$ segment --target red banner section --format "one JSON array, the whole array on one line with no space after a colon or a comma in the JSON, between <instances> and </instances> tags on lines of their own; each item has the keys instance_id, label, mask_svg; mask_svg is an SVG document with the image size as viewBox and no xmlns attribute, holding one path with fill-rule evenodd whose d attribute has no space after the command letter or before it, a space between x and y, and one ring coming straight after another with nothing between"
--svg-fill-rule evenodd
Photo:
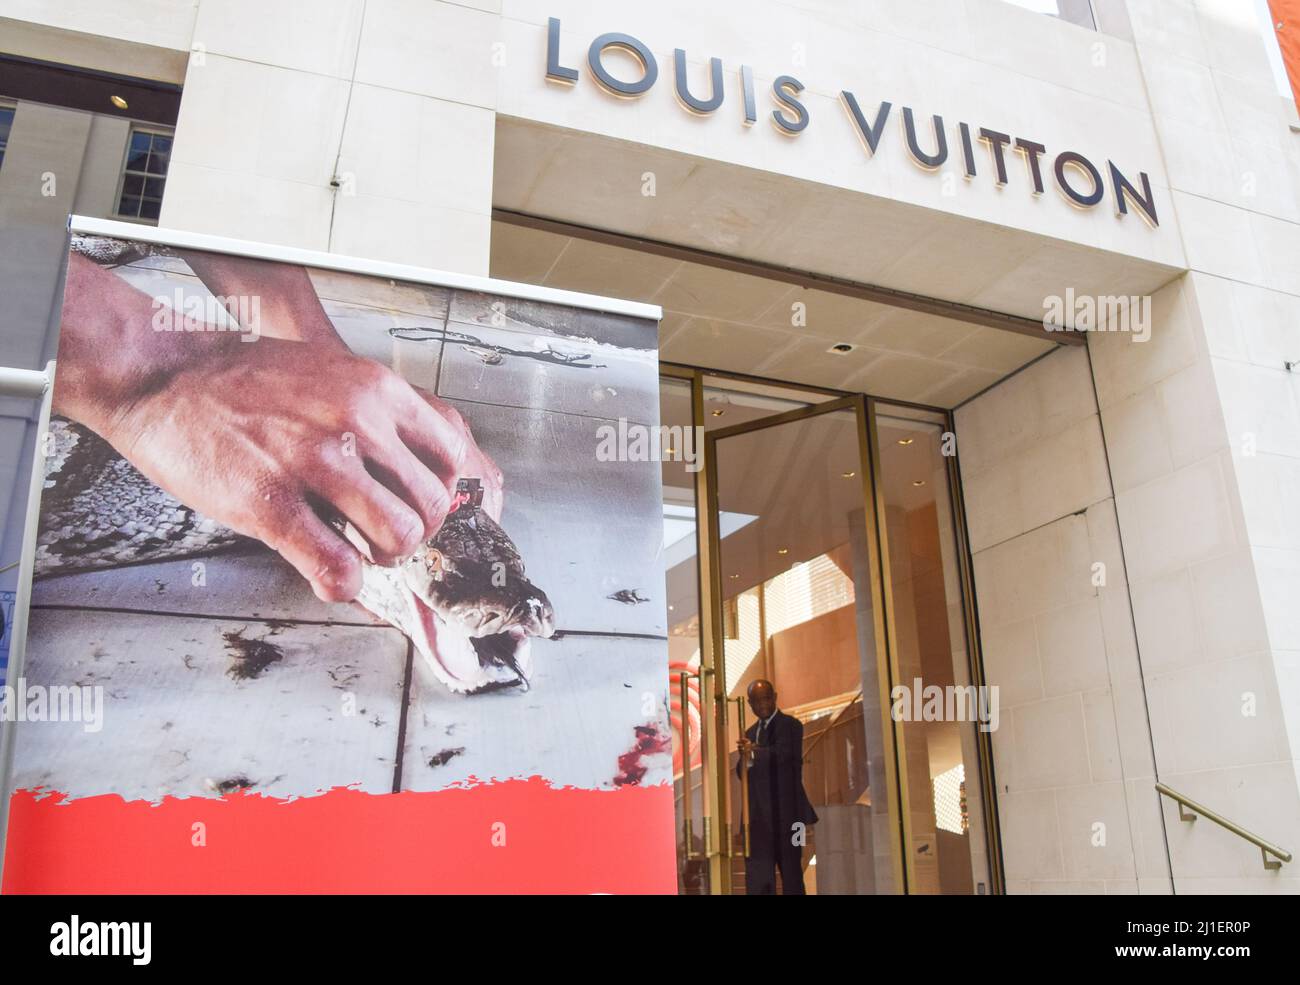
<instances>
[{"instance_id":1,"label":"red banner section","mask_svg":"<svg viewBox=\"0 0 1300 985\"><path fill-rule=\"evenodd\" d=\"M374 795L346 789L287 801L248 793L222 798L168 798L159 805L104 795L63 802L60 795L14 794L3 893L135 894L158 893L423 893L670 894L676 891L673 830L658 821L673 810L671 786L626 787L613 791L559 789L536 777L425 793Z\"/></svg>"}]
</instances>

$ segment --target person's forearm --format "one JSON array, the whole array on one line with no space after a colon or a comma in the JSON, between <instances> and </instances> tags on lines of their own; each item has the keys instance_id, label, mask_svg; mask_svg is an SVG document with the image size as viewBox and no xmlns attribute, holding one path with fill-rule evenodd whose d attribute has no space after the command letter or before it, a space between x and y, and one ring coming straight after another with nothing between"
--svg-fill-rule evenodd
<instances>
[{"instance_id":1,"label":"person's forearm","mask_svg":"<svg viewBox=\"0 0 1300 985\"><path fill-rule=\"evenodd\" d=\"M256 311L258 325L240 325L246 332L294 341L318 342L337 345L342 344L329 322L305 268L289 264L275 264L262 260L198 251L186 251L183 256L193 272L235 318Z\"/></svg>"},{"instance_id":2,"label":"person's forearm","mask_svg":"<svg viewBox=\"0 0 1300 985\"><path fill-rule=\"evenodd\" d=\"M158 307L154 300L113 273L74 251L70 254L61 322L57 387L54 392L53 411L82 423L107 437L113 420L142 395L152 391L195 358L199 348L225 342L218 333L188 333L154 332L153 321Z\"/></svg>"}]
</instances>

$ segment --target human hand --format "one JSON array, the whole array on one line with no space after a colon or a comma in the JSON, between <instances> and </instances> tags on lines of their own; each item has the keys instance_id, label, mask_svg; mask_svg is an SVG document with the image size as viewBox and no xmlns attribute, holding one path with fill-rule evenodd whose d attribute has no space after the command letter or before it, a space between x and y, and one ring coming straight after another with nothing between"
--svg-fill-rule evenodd
<instances>
[{"instance_id":1,"label":"human hand","mask_svg":"<svg viewBox=\"0 0 1300 985\"><path fill-rule=\"evenodd\" d=\"M504 479L500 468L478 445L468 424L460 413L448 403L422 388L414 387L415 392L454 427L463 431L466 441L462 477L480 477L484 494L481 507L495 521L500 522L504 496Z\"/></svg>"},{"instance_id":2,"label":"human hand","mask_svg":"<svg viewBox=\"0 0 1300 985\"><path fill-rule=\"evenodd\" d=\"M336 347L343 352L350 351L332 325L319 300L307 271L301 267L202 251L184 251L183 256L189 266L215 296L236 299L258 297L258 324L251 327L255 335ZM466 438L466 452L463 477L480 477L484 491L482 508L499 523L503 504L502 474L494 462L479 449L464 419L451 405L421 388L414 388L432 408L454 427L463 431Z\"/></svg>"},{"instance_id":3,"label":"human hand","mask_svg":"<svg viewBox=\"0 0 1300 985\"><path fill-rule=\"evenodd\" d=\"M239 532L257 538L284 556L327 602L354 599L361 587L360 554L322 518L337 515L350 521L369 546L373 561L386 565L410 554L442 525L470 446L466 430L438 413L396 374L376 362L323 346L263 339L251 347L229 337L173 376L165 386L144 394L107 419L100 433L146 476L188 505Z\"/></svg>"},{"instance_id":4,"label":"human hand","mask_svg":"<svg viewBox=\"0 0 1300 985\"><path fill-rule=\"evenodd\" d=\"M501 473L476 446L459 414L437 398L419 394L387 367L352 354L335 337L300 343L262 336L254 344L221 332L154 333L148 330L150 299L114 275L74 253L69 265L55 410L93 428L150 479L193 508L278 550L309 582L318 596L329 601L354 599L361 586L360 554L322 518L336 514L350 521L370 546L373 561L391 564L441 527L459 476L478 475L485 485L484 508L497 519L501 508Z\"/></svg>"}]
</instances>

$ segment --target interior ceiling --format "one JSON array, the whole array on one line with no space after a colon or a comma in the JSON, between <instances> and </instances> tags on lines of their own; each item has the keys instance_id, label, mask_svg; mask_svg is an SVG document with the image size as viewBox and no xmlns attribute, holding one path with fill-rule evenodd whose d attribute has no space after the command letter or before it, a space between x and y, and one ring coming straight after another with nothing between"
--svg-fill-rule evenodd
<instances>
[{"instance_id":1,"label":"interior ceiling","mask_svg":"<svg viewBox=\"0 0 1300 985\"><path fill-rule=\"evenodd\" d=\"M1148 294L1179 273L1174 268L985 223L965 222L958 229L953 216L891 200L611 138L497 116L493 203L499 209L830 277L937 298L1038 320L1042 317L1042 299L1069 284L1080 294ZM491 273L497 277L655 303L664 308L660 350L667 360L951 408L1050 349L1048 340L802 287L792 283L499 222L493 227ZM806 305L806 325L792 325L793 304ZM846 356L827 352L836 341L858 346ZM655 195L642 195L643 174L655 175Z\"/></svg>"},{"instance_id":2,"label":"interior ceiling","mask_svg":"<svg viewBox=\"0 0 1300 985\"><path fill-rule=\"evenodd\" d=\"M723 539L720 554L723 593L727 599L768 580L790 568L855 541L849 530L863 511L863 481L855 417L845 410L720 439L718 443L719 510L750 521ZM933 503L946 489L939 443L942 429L935 424L878 416L881 485L887 508L911 512ZM668 599L673 626L688 622L697 612L696 562L693 554L667 570ZM745 395L716 393L711 401L706 391L706 428L714 429L781 412L789 407L752 406ZM668 384L661 389L661 419L669 426L690 421L690 399L687 387ZM663 463L665 501L690 504L694 476L679 462ZM712 418L711 410L725 408L723 418Z\"/></svg>"},{"instance_id":3,"label":"interior ceiling","mask_svg":"<svg viewBox=\"0 0 1300 985\"><path fill-rule=\"evenodd\" d=\"M496 220L492 227L491 275L498 278L657 304L665 310L660 330L660 356L668 361L950 408L991 385L1054 347L1051 341L817 290L807 290L792 284ZM828 351L839 342L855 347L845 354ZM802 303L802 325L791 324Z\"/></svg>"},{"instance_id":4,"label":"interior ceiling","mask_svg":"<svg viewBox=\"0 0 1300 985\"><path fill-rule=\"evenodd\" d=\"M768 579L793 564L809 560L850 541L850 523L864 508L855 416L850 412L833 412L827 415L721 439L717 444L718 502L720 511L757 518L722 541L720 554L725 596L730 596Z\"/></svg>"}]
</instances>

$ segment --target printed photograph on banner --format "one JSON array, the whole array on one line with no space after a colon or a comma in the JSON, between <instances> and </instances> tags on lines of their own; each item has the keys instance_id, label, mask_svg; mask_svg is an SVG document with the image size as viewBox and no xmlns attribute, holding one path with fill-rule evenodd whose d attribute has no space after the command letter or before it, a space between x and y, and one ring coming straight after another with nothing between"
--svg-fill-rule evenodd
<instances>
[{"instance_id":1,"label":"printed photograph on banner","mask_svg":"<svg viewBox=\"0 0 1300 985\"><path fill-rule=\"evenodd\" d=\"M363 814L396 858L378 869L344 860L341 874L300 877L339 862L301 846L281 889L466 891L473 867L516 838L510 864L526 870L534 857L575 876L600 859L605 843L580 836L606 812L662 835L667 863L608 860L614 884L572 883L581 891L672 890L673 766L668 701L660 465L597 453L601 434L632 422L654 428L658 417L657 325L651 320L577 307L138 242L74 234L70 244L51 425L41 447L44 471L27 662L9 702L17 723L15 791L5 890L94 890L41 868L39 844L73 816L110 828L127 852L157 836L139 821L234 805L240 846L292 841L296 824L353 824ZM220 890L212 845L197 869L148 883L155 890ZM500 816L501 831L463 831L458 821ZM67 715L55 692L95 714ZM480 872L478 887L512 888L504 867L498 885ZM401 839L419 834L419 848L403 861ZM373 810L394 813L396 827L377 823Z\"/></svg>"}]
</instances>

